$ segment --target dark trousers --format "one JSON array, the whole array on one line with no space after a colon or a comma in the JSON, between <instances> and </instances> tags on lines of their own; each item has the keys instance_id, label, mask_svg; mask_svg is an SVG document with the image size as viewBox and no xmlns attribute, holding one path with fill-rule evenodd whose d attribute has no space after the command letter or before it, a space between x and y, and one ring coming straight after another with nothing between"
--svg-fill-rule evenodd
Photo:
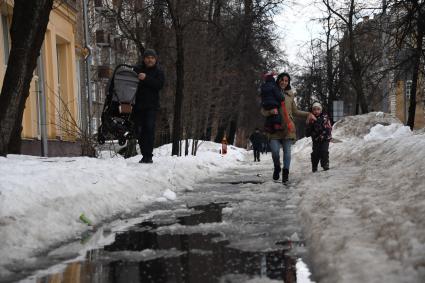
<instances>
[{"instance_id":1,"label":"dark trousers","mask_svg":"<svg viewBox=\"0 0 425 283\"><path fill-rule=\"evenodd\" d=\"M319 162L323 168L329 168L329 141L323 141L319 142L317 141L313 141L313 151L311 154L311 160L313 169L317 169Z\"/></svg>"},{"instance_id":2,"label":"dark trousers","mask_svg":"<svg viewBox=\"0 0 425 283\"><path fill-rule=\"evenodd\" d=\"M135 112L135 118L136 132L140 149L144 159L151 159L153 155L152 152L153 152L155 132L156 110L147 109L149 110L143 110Z\"/></svg>"},{"instance_id":3,"label":"dark trousers","mask_svg":"<svg viewBox=\"0 0 425 283\"><path fill-rule=\"evenodd\" d=\"M254 146L253 149L254 157L254 161L260 161L260 148L262 147L258 146Z\"/></svg>"}]
</instances>

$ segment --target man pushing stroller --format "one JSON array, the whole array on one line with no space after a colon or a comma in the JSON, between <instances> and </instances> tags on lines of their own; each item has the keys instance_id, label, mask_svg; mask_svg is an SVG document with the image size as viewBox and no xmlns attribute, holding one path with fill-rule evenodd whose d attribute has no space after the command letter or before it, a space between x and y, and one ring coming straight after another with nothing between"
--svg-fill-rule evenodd
<instances>
[{"instance_id":1,"label":"man pushing stroller","mask_svg":"<svg viewBox=\"0 0 425 283\"><path fill-rule=\"evenodd\" d=\"M138 74L139 82L136 97L133 113L137 137L141 152L143 156L139 163L152 163L153 150L155 133L155 127L156 115L159 108L159 92L163 87L165 79L163 71L158 66L157 61L158 57L154 49L146 49L143 55L143 62L132 69Z\"/></svg>"}]
</instances>

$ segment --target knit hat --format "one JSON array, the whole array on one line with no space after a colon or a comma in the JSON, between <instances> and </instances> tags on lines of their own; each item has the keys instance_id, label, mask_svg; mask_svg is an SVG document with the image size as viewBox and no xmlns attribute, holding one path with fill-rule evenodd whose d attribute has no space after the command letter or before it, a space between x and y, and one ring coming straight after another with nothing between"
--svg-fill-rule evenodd
<instances>
[{"instance_id":1,"label":"knit hat","mask_svg":"<svg viewBox=\"0 0 425 283\"><path fill-rule=\"evenodd\" d=\"M263 74L263 79L266 80L274 77L276 74L274 71L269 71Z\"/></svg>"},{"instance_id":2,"label":"knit hat","mask_svg":"<svg viewBox=\"0 0 425 283\"><path fill-rule=\"evenodd\" d=\"M150 56L152 56L156 58L158 57L156 51L153 49L146 49L143 54L143 58Z\"/></svg>"},{"instance_id":3,"label":"knit hat","mask_svg":"<svg viewBox=\"0 0 425 283\"><path fill-rule=\"evenodd\" d=\"M312 110L313 109L316 107L322 109L322 105L318 102L314 102L312 106Z\"/></svg>"}]
</instances>

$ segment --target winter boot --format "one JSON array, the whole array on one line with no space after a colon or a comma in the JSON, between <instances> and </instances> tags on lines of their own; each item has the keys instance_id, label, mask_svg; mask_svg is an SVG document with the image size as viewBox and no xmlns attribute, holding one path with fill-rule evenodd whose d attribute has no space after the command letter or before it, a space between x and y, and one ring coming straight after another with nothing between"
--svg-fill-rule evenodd
<instances>
[{"instance_id":1,"label":"winter boot","mask_svg":"<svg viewBox=\"0 0 425 283\"><path fill-rule=\"evenodd\" d=\"M274 169L273 176L273 180L278 180L279 178L281 167L279 166L275 166Z\"/></svg>"},{"instance_id":2,"label":"winter boot","mask_svg":"<svg viewBox=\"0 0 425 283\"><path fill-rule=\"evenodd\" d=\"M317 157L313 152L311 155L312 170L313 174L315 171L316 173L318 169L319 159Z\"/></svg>"},{"instance_id":3,"label":"winter boot","mask_svg":"<svg viewBox=\"0 0 425 283\"><path fill-rule=\"evenodd\" d=\"M152 156L153 155L150 155L146 154L146 155L142 157L142 159L138 162L141 163L153 163ZM151 157L148 157L149 156Z\"/></svg>"},{"instance_id":4,"label":"winter boot","mask_svg":"<svg viewBox=\"0 0 425 283\"><path fill-rule=\"evenodd\" d=\"M284 183L288 182L289 172L289 170L285 168L283 168L282 171L282 183Z\"/></svg>"},{"instance_id":5,"label":"winter boot","mask_svg":"<svg viewBox=\"0 0 425 283\"><path fill-rule=\"evenodd\" d=\"M313 173L317 172L318 168L318 162L314 162L313 159L311 163L312 163L312 171Z\"/></svg>"},{"instance_id":6,"label":"winter boot","mask_svg":"<svg viewBox=\"0 0 425 283\"><path fill-rule=\"evenodd\" d=\"M329 152L325 152L322 157L320 161L322 167L324 171L330 170L329 169Z\"/></svg>"},{"instance_id":7,"label":"winter boot","mask_svg":"<svg viewBox=\"0 0 425 283\"><path fill-rule=\"evenodd\" d=\"M329 170L329 163L324 163L322 166L323 170L325 171Z\"/></svg>"}]
</instances>

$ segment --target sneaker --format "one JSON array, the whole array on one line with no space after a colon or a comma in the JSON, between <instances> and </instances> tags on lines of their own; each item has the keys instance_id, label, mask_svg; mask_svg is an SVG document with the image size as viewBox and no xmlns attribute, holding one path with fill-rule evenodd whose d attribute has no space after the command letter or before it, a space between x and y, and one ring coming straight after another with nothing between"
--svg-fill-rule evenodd
<instances>
[{"instance_id":1,"label":"sneaker","mask_svg":"<svg viewBox=\"0 0 425 283\"><path fill-rule=\"evenodd\" d=\"M329 170L329 166L324 166L323 169L325 171Z\"/></svg>"},{"instance_id":2,"label":"sneaker","mask_svg":"<svg viewBox=\"0 0 425 283\"><path fill-rule=\"evenodd\" d=\"M317 172L318 168L317 167L313 167L312 170L313 173Z\"/></svg>"}]
</instances>

